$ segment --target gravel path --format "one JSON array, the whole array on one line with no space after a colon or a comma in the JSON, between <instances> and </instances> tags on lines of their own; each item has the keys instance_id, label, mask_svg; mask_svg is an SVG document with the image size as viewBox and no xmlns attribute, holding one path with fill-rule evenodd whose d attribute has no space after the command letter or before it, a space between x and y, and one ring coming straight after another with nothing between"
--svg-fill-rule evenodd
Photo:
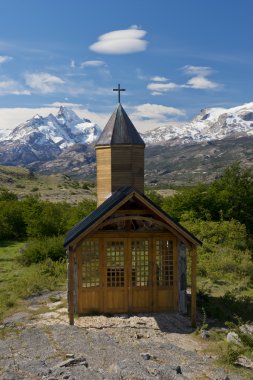
<instances>
[{"instance_id":1,"label":"gravel path","mask_svg":"<svg viewBox=\"0 0 253 380\"><path fill-rule=\"evenodd\" d=\"M111 317L99 316L93 316L80 318L75 321L75 326L68 326L65 293L55 292L46 295L35 297L29 300L26 312L18 313L6 319L0 330L2 338L0 342L0 380L60 380L64 379L75 380L94 380L98 379L117 380L150 380L154 379L165 380L173 379L212 380L238 380L243 378L233 375L227 375L224 369L215 367L214 358L203 353L205 343L190 333L193 332L188 319L178 314L157 313L153 314L139 314L134 316L120 315Z\"/></svg>"}]
</instances>

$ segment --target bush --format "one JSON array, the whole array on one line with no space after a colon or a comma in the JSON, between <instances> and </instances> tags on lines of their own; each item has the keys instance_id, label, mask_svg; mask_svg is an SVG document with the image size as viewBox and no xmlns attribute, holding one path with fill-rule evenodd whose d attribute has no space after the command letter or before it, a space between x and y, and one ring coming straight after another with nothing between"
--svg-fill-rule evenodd
<instances>
[{"instance_id":1,"label":"bush","mask_svg":"<svg viewBox=\"0 0 253 380\"><path fill-rule=\"evenodd\" d=\"M21 203L17 201L9 200L0 201L0 241L7 240L13 240L22 239L26 237L26 229L24 217Z\"/></svg>"},{"instance_id":2,"label":"bush","mask_svg":"<svg viewBox=\"0 0 253 380\"><path fill-rule=\"evenodd\" d=\"M183 221L182 224L202 241L203 245L198 248L198 265L197 267L199 276L210 278L213 282L217 282L221 279L225 282L231 282L235 284L239 283L243 281L245 286L249 285L253 280L253 264L251 258L251 253L247 248L247 232L245 226L234 220L230 221L222 221L218 222L198 220Z\"/></svg>"},{"instance_id":3,"label":"bush","mask_svg":"<svg viewBox=\"0 0 253 380\"><path fill-rule=\"evenodd\" d=\"M178 220L182 219L184 213L191 213L191 218L214 221L235 219L246 226L249 232L253 233L253 216L252 212L253 206L253 177L252 172L248 169L242 169L239 163L237 161L225 170L223 176L209 185L205 184L199 184L191 188L187 188L183 189L175 195L171 197L165 197L163 201L163 207L170 215Z\"/></svg>"},{"instance_id":4,"label":"bush","mask_svg":"<svg viewBox=\"0 0 253 380\"><path fill-rule=\"evenodd\" d=\"M65 258L66 256L65 250L63 246L63 236L58 236L56 237L50 237L42 239L37 239L29 240L25 245L22 251L21 256L17 259L24 265L30 265L34 263L38 263L50 259L53 261L57 261Z\"/></svg>"}]
</instances>

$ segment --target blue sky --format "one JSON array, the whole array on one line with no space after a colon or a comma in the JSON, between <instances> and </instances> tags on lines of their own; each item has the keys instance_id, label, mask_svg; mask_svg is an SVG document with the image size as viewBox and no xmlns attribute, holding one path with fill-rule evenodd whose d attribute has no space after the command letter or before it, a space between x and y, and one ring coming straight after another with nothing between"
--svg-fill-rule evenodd
<instances>
[{"instance_id":1,"label":"blue sky","mask_svg":"<svg viewBox=\"0 0 253 380\"><path fill-rule=\"evenodd\" d=\"M230 107L252 101L253 75L252 22L253 0L129 0L125 1L105 0L0 0L0 129L9 129L37 113L44 115L55 111L60 104L70 106L83 116L89 117L103 127L117 104L116 94L111 90L119 83L127 90L122 96L122 104L140 131L162 125L189 120L203 108L210 107Z\"/></svg>"}]
</instances>

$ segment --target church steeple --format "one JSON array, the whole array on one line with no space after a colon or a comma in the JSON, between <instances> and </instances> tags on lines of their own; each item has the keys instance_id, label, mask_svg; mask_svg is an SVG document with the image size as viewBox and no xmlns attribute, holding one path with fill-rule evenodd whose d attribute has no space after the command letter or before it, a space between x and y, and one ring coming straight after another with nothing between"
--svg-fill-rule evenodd
<instances>
[{"instance_id":1,"label":"church steeple","mask_svg":"<svg viewBox=\"0 0 253 380\"><path fill-rule=\"evenodd\" d=\"M145 145L143 140L134 126L121 104L119 102L118 106L111 116L109 120L99 138L95 146L124 144L137 145Z\"/></svg>"},{"instance_id":2,"label":"church steeple","mask_svg":"<svg viewBox=\"0 0 253 380\"><path fill-rule=\"evenodd\" d=\"M110 195L121 187L126 186L133 186L143 193L144 189L144 153L145 143L134 126L120 102L111 116L96 144L97 172L97 204L99 205L105 201Z\"/></svg>"}]
</instances>

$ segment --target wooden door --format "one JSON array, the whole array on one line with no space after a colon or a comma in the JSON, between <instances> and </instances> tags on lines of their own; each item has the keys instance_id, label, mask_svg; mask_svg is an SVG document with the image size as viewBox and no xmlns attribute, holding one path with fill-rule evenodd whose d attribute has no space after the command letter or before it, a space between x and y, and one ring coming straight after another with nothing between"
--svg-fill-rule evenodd
<instances>
[{"instance_id":1,"label":"wooden door","mask_svg":"<svg viewBox=\"0 0 253 380\"><path fill-rule=\"evenodd\" d=\"M97 312L101 310L101 285L100 276L101 270L99 248L99 243L98 239L91 239L89 240L85 240L81 245L78 253L78 314Z\"/></svg>"},{"instance_id":2,"label":"wooden door","mask_svg":"<svg viewBox=\"0 0 253 380\"><path fill-rule=\"evenodd\" d=\"M105 239L104 254L105 252L104 275L104 312L120 313L128 312L128 288L127 265L127 254L126 256L127 239L122 239Z\"/></svg>"},{"instance_id":3,"label":"wooden door","mask_svg":"<svg viewBox=\"0 0 253 380\"><path fill-rule=\"evenodd\" d=\"M129 310L137 312L140 311L151 311L153 302L152 281L152 260L151 239L143 239L133 239L129 240L128 246L129 254L129 271L130 269L129 278L129 290L128 294L129 306Z\"/></svg>"},{"instance_id":4,"label":"wooden door","mask_svg":"<svg viewBox=\"0 0 253 380\"><path fill-rule=\"evenodd\" d=\"M176 267L175 262L175 239L167 239L162 237L160 238L154 238L153 261L154 285L153 289L154 305L154 311L168 311L176 309L174 303L175 298L174 291L174 281L176 281L176 277L174 272Z\"/></svg>"}]
</instances>

